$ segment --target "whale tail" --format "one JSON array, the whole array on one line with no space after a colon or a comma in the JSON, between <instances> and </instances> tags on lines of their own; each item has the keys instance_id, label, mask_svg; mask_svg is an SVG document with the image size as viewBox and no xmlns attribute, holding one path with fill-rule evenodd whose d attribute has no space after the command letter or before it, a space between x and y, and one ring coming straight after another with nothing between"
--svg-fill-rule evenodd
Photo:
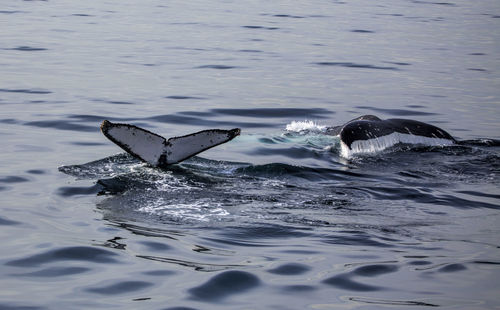
<instances>
[{"instance_id":1,"label":"whale tail","mask_svg":"<svg viewBox=\"0 0 500 310\"><path fill-rule=\"evenodd\" d=\"M105 136L124 150L133 156L156 167L162 167L180 162L218 145L228 142L240 134L239 128L229 130L213 129L206 130L178 137L174 137L167 139L159 135L142 128L133 125L127 124L114 123L104 120L101 125L101 131Z\"/></svg>"}]
</instances>

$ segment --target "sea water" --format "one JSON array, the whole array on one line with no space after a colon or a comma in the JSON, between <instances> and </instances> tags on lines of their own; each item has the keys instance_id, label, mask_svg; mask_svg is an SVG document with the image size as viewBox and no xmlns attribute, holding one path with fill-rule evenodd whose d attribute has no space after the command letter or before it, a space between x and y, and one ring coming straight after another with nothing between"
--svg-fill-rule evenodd
<instances>
[{"instance_id":1,"label":"sea water","mask_svg":"<svg viewBox=\"0 0 500 310\"><path fill-rule=\"evenodd\" d=\"M0 10L0 164L0 309L419 309L435 307L446 309L490 309L499 307L500 148L479 142L500 138L499 1L307 1L69 1L4 1ZM404 145L371 155L346 159L341 156L338 138L324 135L325 127L342 124L365 113L384 118L411 118L441 127L459 140L476 140L475 145L416 147ZM211 128L241 128L243 134L234 140L167 169L154 169L123 153L98 131L103 119L140 126L169 138Z\"/></svg>"}]
</instances>

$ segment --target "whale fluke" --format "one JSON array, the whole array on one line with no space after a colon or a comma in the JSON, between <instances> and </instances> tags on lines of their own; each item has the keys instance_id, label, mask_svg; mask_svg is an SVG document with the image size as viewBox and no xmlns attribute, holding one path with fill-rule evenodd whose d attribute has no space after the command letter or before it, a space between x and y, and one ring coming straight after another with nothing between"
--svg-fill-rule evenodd
<instances>
[{"instance_id":1,"label":"whale fluke","mask_svg":"<svg viewBox=\"0 0 500 310\"><path fill-rule=\"evenodd\" d=\"M208 149L227 142L231 140L240 134L240 128L228 130L214 129L205 130L179 137L174 137L167 139L157 134L133 125L127 124L114 123L104 120L101 125L101 131L106 137L133 156L156 167L163 167L172 164L178 163L202 152Z\"/></svg>"}]
</instances>

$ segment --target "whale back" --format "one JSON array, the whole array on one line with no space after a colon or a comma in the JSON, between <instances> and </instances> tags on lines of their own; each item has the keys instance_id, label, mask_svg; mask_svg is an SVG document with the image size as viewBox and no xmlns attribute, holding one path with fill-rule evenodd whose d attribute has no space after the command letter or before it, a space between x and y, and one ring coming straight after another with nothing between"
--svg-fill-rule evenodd
<instances>
[{"instance_id":1,"label":"whale back","mask_svg":"<svg viewBox=\"0 0 500 310\"><path fill-rule=\"evenodd\" d=\"M372 115L365 115L352 120L341 126L332 127L327 130L327 134L336 135L340 136L341 146L341 155L345 157L349 157L357 154L377 152L400 143L409 144L432 145L450 145L457 142L448 132L436 126L418 121L405 119L390 119L384 120Z\"/></svg>"}]
</instances>

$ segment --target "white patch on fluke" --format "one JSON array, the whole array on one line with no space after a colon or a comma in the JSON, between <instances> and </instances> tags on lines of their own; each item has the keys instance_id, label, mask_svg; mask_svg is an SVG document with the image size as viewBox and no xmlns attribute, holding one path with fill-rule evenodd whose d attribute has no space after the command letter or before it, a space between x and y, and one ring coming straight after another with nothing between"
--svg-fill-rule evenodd
<instances>
[{"instance_id":1,"label":"white patch on fluke","mask_svg":"<svg viewBox=\"0 0 500 310\"><path fill-rule=\"evenodd\" d=\"M164 151L165 145L165 138L162 137L142 129L136 127L117 124L108 125L106 133L109 138L118 145L135 156L153 165L156 165Z\"/></svg>"},{"instance_id":2,"label":"white patch on fluke","mask_svg":"<svg viewBox=\"0 0 500 310\"><path fill-rule=\"evenodd\" d=\"M449 146L455 144L452 140L440 138L433 138L395 132L388 135L366 140L357 140L352 143L350 148L341 140L341 156L345 158L349 158L355 155L376 153L393 146L397 144L407 144L431 146Z\"/></svg>"},{"instance_id":3,"label":"white patch on fluke","mask_svg":"<svg viewBox=\"0 0 500 310\"><path fill-rule=\"evenodd\" d=\"M226 142L232 139L226 131L218 130L207 130L181 137L170 138L164 151L167 155L167 163L176 163L195 155L202 151Z\"/></svg>"},{"instance_id":4,"label":"white patch on fluke","mask_svg":"<svg viewBox=\"0 0 500 310\"><path fill-rule=\"evenodd\" d=\"M286 125L286 130L289 131L293 132L312 131L323 131L327 128L326 127L309 120L304 120L306 121L293 121L289 124Z\"/></svg>"}]
</instances>

